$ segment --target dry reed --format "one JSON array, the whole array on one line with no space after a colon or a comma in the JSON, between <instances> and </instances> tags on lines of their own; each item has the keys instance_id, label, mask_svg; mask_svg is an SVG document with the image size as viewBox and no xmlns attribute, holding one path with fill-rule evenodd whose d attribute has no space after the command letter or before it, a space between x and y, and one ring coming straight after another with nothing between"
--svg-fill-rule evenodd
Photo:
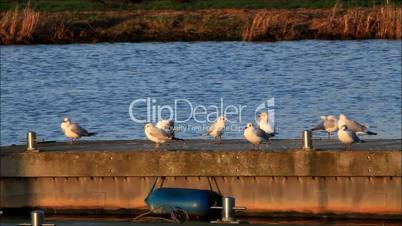
<instances>
[{"instance_id":1,"label":"dry reed","mask_svg":"<svg viewBox=\"0 0 402 226\"><path fill-rule=\"evenodd\" d=\"M279 26L285 22L282 20L285 19L279 14L275 14L271 13L268 11L259 11L261 12L257 12L250 24L249 24L243 32L242 35L244 41L250 41L259 40L265 37L270 36L270 33L273 34L273 30L276 30L276 32L286 32L286 26ZM283 27L282 31L278 30L279 27ZM281 36L281 34L276 33L275 36L277 35Z\"/></svg>"},{"instance_id":2,"label":"dry reed","mask_svg":"<svg viewBox=\"0 0 402 226\"><path fill-rule=\"evenodd\" d=\"M336 22L333 26L339 26L343 31L342 36L346 38L365 38L388 39L402 39L402 34L401 29L402 25L401 21L402 15L402 8L398 8L390 5L387 5L376 9L372 11L364 11L353 9L347 10L343 18Z\"/></svg>"},{"instance_id":3,"label":"dry reed","mask_svg":"<svg viewBox=\"0 0 402 226\"><path fill-rule=\"evenodd\" d=\"M9 11L2 15L0 22L0 44L7 44L26 43L30 43L31 39L36 27L39 20L40 13L33 10L28 6L21 11L18 7L13 11Z\"/></svg>"},{"instance_id":4,"label":"dry reed","mask_svg":"<svg viewBox=\"0 0 402 226\"><path fill-rule=\"evenodd\" d=\"M274 40L284 40L308 38L325 38L362 39L368 38L385 39L402 39L402 8L388 4L381 7L377 7L373 9L356 8L350 9L342 9L336 4L331 10L323 11L322 16L304 16L303 13L294 12L268 11L260 11L256 13L243 30L241 38L245 41Z\"/></svg>"}]
</instances>

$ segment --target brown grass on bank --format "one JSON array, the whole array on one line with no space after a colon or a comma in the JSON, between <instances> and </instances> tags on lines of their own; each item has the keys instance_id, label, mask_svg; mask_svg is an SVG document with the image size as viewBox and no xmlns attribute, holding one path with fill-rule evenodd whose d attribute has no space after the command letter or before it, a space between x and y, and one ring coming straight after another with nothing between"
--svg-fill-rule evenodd
<instances>
[{"instance_id":1,"label":"brown grass on bank","mask_svg":"<svg viewBox=\"0 0 402 226\"><path fill-rule=\"evenodd\" d=\"M333 23L332 26L336 26L342 28L342 33L344 38L366 38L389 39L402 39L402 34L401 29L402 25L401 21L402 15L402 8L398 8L388 5L369 12L364 12L353 9L347 11L344 16Z\"/></svg>"},{"instance_id":2,"label":"brown grass on bank","mask_svg":"<svg viewBox=\"0 0 402 226\"><path fill-rule=\"evenodd\" d=\"M32 35L35 30L37 24L39 20L40 13L33 10L27 7L21 11L17 8L13 11L9 11L2 15L0 22L0 44L8 44L25 43L29 43L32 38Z\"/></svg>"},{"instance_id":3,"label":"brown grass on bank","mask_svg":"<svg viewBox=\"0 0 402 226\"><path fill-rule=\"evenodd\" d=\"M276 40L275 36L280 36L285 39L286 32L286 28L285 24L290 22L286 16L282 13L272 13L268 11L261 11L256 13L250 25L246 27L242 34L243 40L246 41L252 41L264 39L264 40L269 39Z\"/></svg>"},{"instance_id":4,"label":"brown grass on bank","mask_svg":"<svg viewBox=\"0 0 402 226\"><path fill-rule=\"evenodd\" d=\"M121 12L99 12L77 13L67 12L39 13L27 8L4 13L0 13L0 44L45 43L99 42L106 41L112 42L127 41L207 41L211 40L222 41L235 40L256 41L266 41L312 39L402 39L402 8L389 5L373 8L354 8L346 9L336 6L331 9L313 9L269 10L264 9L252 10L203 10L190 12L178 11L159 11Z\"/></svg>"},{"instance_id":5,"label":"brown grass on bank","mask_svg":"<svg viewBox=\"0 0 402 226\"><path fill-rule=\"evenodd\" d=\"M376 38L377 39L402 39L402 8L389 5L372 9L357 8L344 10L340 8L336 5L332 10L324 11L321 16L312 18L302 12L278 11L271 11L267 10L257 12L252 19L245 27L242 33L242 40L247 41L274 40L285 40L309 38L331 38L354 39Z\"/></svg>"}]
</instances>

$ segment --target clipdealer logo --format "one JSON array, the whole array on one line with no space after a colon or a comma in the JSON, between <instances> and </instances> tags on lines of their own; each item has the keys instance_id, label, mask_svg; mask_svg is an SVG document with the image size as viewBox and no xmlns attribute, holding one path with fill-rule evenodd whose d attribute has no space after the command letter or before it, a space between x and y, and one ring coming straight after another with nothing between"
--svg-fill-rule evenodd
<instances>
[{"instance_id":1,"label":"clipdealer logo","mask_svg":"<svg viewBox=\"0 0 402 226\"><path fill-rule=\"evenodd\" d=\"M156 98L147 97L145 98L135 99L130 103L128 111L130 118L133 122L143 124L149 122L155 123L159 120L163 119L170 120L174 120L177 124L189 122L190 120L200 124L212 123L220 116L224 115L226 117L228 124L232 124L236 125L244 123L243 121L245 112L247 109L247 105L226 104L223 98L220 99L218 104L204 105L196 104L187 99L173 99L173 105L159 104ZM269 113L269 122L274 125L275 112L274 108L275 104L275 98L270 98L257 106L254 111L254 116L257 121L259 113L264 111Z\"/></svg>"}]
</instances>

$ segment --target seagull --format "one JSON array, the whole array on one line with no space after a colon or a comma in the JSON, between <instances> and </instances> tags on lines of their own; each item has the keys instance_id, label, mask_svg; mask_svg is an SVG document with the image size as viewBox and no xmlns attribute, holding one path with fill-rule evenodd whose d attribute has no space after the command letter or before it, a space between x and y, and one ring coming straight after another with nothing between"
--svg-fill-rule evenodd
<instances>
[{"instance_id":1,"label":"seagull","mask_svg":"<svg viewBox=\"0 0 402 226\"><path fill-rule=\"evenodd\" d=\"M177 138L175 137L175 133L176 129L174 127L174 121L172 120L159 120L155 126L157 128L164 130L168 135L172 137L172 140L178 140L183 141L183 139Z\"/></svg>"},{"instance_id":2,"label":"seagull","mask_svg":"<svg viewBox=\"0 0 402 226\"><path fill-rule=\"evenodd\" d=\"M65 136L71 139L71 144L76 140L82 137L83 136L92 136L98 134L95 132L89 132L83 128L78 124L77 123L73 123L69 118L65 117L62 122L60 126L63 131Z\"/></svg>"},{"instance_id":3,"label":"seagull","mask_svg":"<svg viewBox=\"0 0 402 226\"><path fill-rule=\"evenodd\" d=\"M356 134L355 132L349 129L348 129L347 125L342 125L338 131L338 138L341 143L345 144L345 149L346 151L348 146L349 148L350 151L351 149L351 145L354 143L363 143Z\"/></svg>"},{"instance_id":4,"label":"seagull","mask_svg":"<svg viewBox=\"0 0 402 226\"><path fill-rule=\"evenodd\" d=\"M336 116L332 115L323 115L325 116L320 116L321 120L322 121L313 128L312 129L313 131L318 130L322 130L327 132L328 134L328 139L331 139L331 133L336 132L338 129L338 120Z\"/></svg>"},{"instance_id":5,"label":"seagull","mask_svg":"<svg viewBox=\"0 0 402 226\"><path fill-rule=\"evenodd\" d=\"M156 143L156 144L155 148L159 148L161 143L164 143L169 140L172 140L172 136L169 135L165 130L161 129L158 128L152 125L152 123L147 123L144 128L144 131L147 138L152 141Z\"/></svg>"},{"instance_id":6,"label":"seagull","mask_svg":"<svg viewBox=\"0 0 402 226\"><path fill-rule=\"evenodd\" d=\"M268 112L262 112L257 119L257 123L260 129L261 129L265 132L271 136L273 136L275 133L275 129L273 128L272 127L269 121L269 116Z\"/></svg>"},{"instance_id":7,"label":"seagull","mask_svg":"<svg viewBox=\"0 0 402 226\"><path fill-rule=\"evenodd\" d=\"M377 135L377 133L369 131L368 130L367 126L365 126L355 121L348 119L344 114L340 114L338 122L338 126L339 130L343 125L346 125L348 129L352 130L354 132L359 135L367 134L368 135Z\"/></svg>"},{"instance_id":8,"label":"seagull","mask_svg":"<svg viewBox=\"0 0 402 226\"><path fill-rule=\"evenodd\" d=\"M207 134L215 138L215 142L221 143L222 139L221 137L224 132L226 120L225 116L220 116L209 128Z\"/></svg>"},{"instance_id":9,"label":"seagull","mask_svg":"<svg viewBox=\"0 0 402 226\"><path fill-rule=\"evenodd\" d=\"M258 150L259 149L259 145L263 142L265 141L269 141L270 135L263 130L259 128L254 127L253 123L248 123L245 128L244 131L244 136L248 141L254 145L257 145Z\"/></svg>"}]
</instances>

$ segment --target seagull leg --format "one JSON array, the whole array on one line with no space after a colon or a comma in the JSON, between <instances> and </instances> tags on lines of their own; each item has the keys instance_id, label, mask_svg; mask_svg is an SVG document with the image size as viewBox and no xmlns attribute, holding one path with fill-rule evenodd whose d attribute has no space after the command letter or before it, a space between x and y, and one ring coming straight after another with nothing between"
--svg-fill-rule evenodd
<instances>
[{"instance_id":1,"label":"seagull leg","mask_svg":"<svg viewBox=\"0 0 402 226\"><path fill-rule=\"evenodd\" d=\"M328 132L328 140L331 140L331 134L332 133Z\"/></svg>"},{"instance_id":2,"label":"seagull leg","mask_svg":"<svg viewBox=\"0 0 402 226\"><path fill-rule=\"evenodd\" d=\"M217 144L221 144L222 138L221 140L221 136L218 136L217 139Z\"/></svg>"},{"instance_id":3,"label":"seagull leg","mask_svg":"<svg viewBox=\"0 0 402 226\"><path fill-rule=\"evenodd\" d=\"M71 138L70 144L73 144L74 140L75 139Z\"/></svg>"},{"instance_id":4,"label":"seagull leg","mask_svg":"<svg viewBox=\"0 0 402 226\"><path fill-rule=\"evenodd\" d=\"M158 143L156 143L155 148L158 149L160 148L160 144Z\"/></svg>"}]
</instances>

